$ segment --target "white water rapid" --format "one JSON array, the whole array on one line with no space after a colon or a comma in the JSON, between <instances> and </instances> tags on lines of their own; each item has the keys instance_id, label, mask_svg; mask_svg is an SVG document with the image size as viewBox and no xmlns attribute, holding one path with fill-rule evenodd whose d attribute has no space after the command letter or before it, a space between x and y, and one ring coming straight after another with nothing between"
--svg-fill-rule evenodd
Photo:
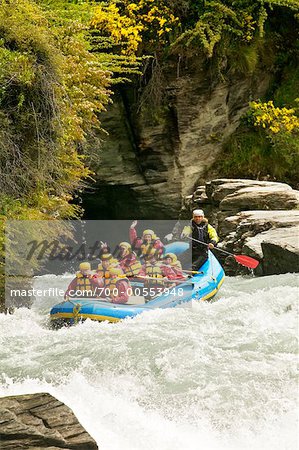
<instances>
[{"instance_id":1,"label":"white water rapid","mask_svg":"<svg viewBox=\"0 0 299 450\"><path fill-rule=\"evenodd\" d=\"M214 303L200 302L189 308L150 311L138 317L115 324L87 322L80 325L55 331L47 327L49 307L58 301L52 298L37 301L31 310L23 309L17 310L14 315L0 315L1 337L0 355L1 367L0 396L39 392L49 392L70 406L84 427L95 438L101 450L294 450L298 448L297 433L297 322L298 278L295 274L259 278L227 278ZM66 280L59 280L54 276L43 276L36 281L38 286L66 286Z\"/></svg>"}]
</instances>

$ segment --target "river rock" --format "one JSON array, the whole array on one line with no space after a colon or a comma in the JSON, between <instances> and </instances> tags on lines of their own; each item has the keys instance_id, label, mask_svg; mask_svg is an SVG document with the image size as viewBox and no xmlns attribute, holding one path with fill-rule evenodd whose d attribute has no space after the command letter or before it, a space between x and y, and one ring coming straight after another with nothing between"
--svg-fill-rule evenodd
<instances>
[{"instance_id":1,"label":"river rock","mask_svg":"<svg viewBox=\"0 0 299 450\"><path fill-rule=\"evenodd\" d=\"M299 207L299 192L292 189L288 185L276 183L276 185L272 185L260 187L255 186L251 187L242 188L231 194L224 197L219 206L221 210L256 210L260 209L271 210L285 210L294 209Z\"/></svg>"},{"instance_id":2,"label":"river rock","mask_svg":"<svg viewBox=\"0 0 299 450\"><path fill-rule=\"evenodd\" d=\"M237 194L241 190L246 188L252 189L254 193L260 192L262 188L282 190L292 190L292 188L286 184L282 183L245 179L216 179L206 183L206 187L205 189L207 197L215 204L217 205L229 195L233 194Z\"/></svg>"},{"instance_id":3,"label":"river rock","mask_svg":"<svg viewBox=\"0 0 299 450\"><path fill-rule=\"evenodd\" d=\"M260 211L244 211L232 216L226 218L219 224L219 233L222 238L222 247L233 252L246 254L255 258L262 262L256 271L257 275L267 275L299 271L299 241L298 237L299 217L299 210L285 211L286 210L277 211Z\"/></svg>"},{"instance_id":4,"label":"river rock","mask_svg":"<svg viewBox=\"0 0 299 450\"><path fill-rule=\"evenodd\" d=\"M289 227L291 228L271 230L266 233L261 244L263 255L263 272L268 275L292 272L299 272L299 246L298 227Z\"/></svg>"},{"instance_id":5,"label":"river rock","mask_svg":"<svg viewBox=\"0 0 299 450\"><path fill-rule=\"evenodd\" d=\"M258 259L262 262L255 273L262 275L280 274L290 272L299 272L299 240L298 236L299 218L299 211L289 211L287 215L285 211L254 211L253 214L248 213L239 213L237 219L244 218L236 225L236 217L226 219L226 222L233 222L236 228L227 235L224 241L227 243L231 250L236 250Z\"/></svg>"},{"instance_id":6,"label":"river rock","mask_svg":"<svg viewBox=\"0 0 299 450\"><path fill-rule=\"evenodd\" d=\"M1 449L22 450L46 449L51 450L57 449L82 450L95 450L99 448L96 443L77 420L71 409L48 393L40 393L36 394L23 395L0 398L0 435Z\"/></svg>"},{"instance_id":7,"label":"river rock","mask_svg":"<svg viewBox=\"0 0 299 450\"><path fill-rule=\"evenodd\" d=\"M243 247L247 254L263 259L264 272L271 274L293 272L299 272L299 246L298 229L297 225L292 227L274 228L245 239Z\"/></svg>"},{"instance_id":8,"label":"river rock","mask_svg":"<svg viewBox=\"0 0 299 450\"><path fill-rule=\"evenodd\" d=\"M228 217L223 217L222 213L218 213L218 217L219 223L218 232L221 238L225 238L231 233L237 234L239 236L246 233L251 232L255 235L273 228L281 228L286 227L299 226L299 210L290 210L292 211L278 210L273 211L265 210L256 210L254 211L243 211Z\"/></svg>"},{"instance_id":9,"label":"river rock","mask_svg":"<svg viewBox=\"0 0 299 450\"><path fill-rule=\"evenodd\" d=\"M199 206L205 210L211 224L216 227L221 240L219 247L236 254L246 254L259 260L260 264L254 272L258 275L266 275L290 272L299 272L299 192L284 183L254 180L238 179L215 179L206 183L205 190L200 185L193 195L191 204L189 200L189 215L195 207ZM226 258L218 252L217 255L225 267L228 274L232 275L244 270L237 265L234 259Z\"/></svg>"}]
</instances>

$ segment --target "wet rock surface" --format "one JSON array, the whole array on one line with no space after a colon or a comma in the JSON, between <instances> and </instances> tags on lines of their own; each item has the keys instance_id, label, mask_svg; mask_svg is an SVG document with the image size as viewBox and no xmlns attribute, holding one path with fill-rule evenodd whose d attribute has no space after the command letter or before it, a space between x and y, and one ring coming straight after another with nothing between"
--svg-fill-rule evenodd
<instances>
[{"instance_id":1,"label":"wet rock surface","mask_svg":"<svg viewBox=\"0 0 299 450\"><path fill-rule=\"evenodd\" d=\"M51 450L58 449L81 450L94 450L98 449L97 444L81 425L69 407L47 393L37 393L39 394L22 395L0 398L0 448L4 450L8 449L15 450L19 449L24 450L44 449Z\"/></svg>"},{"instance_id":2,"label":"wet rock surface","mask_svg":"<svg viewBox=\"0 0 299 450\"><path fill-rule=\"evenodd\" d=\"M219 247L236 254L246 254L259 260L260 264L255 271L257 275L263 275L278 274L290 272L299 272L299 193L286 184L266 181L235 179L218 179L207 182L204 186L198 187L193 195L185 199L185 213L190 211L195 207L204 208L212 224L216 226L221 240ZM228 274L235 274L245 270L236 264L233 258L223 258L218 251L217 255L224 265Z\"/></svg>"}]
</instances>

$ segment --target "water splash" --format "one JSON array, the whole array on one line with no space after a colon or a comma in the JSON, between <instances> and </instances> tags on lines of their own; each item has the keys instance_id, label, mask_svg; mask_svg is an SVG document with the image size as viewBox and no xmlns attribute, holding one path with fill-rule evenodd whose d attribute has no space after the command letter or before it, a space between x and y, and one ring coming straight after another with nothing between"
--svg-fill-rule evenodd
<instances>
[{"instance_id":1,"label":"water splash","mask_svg":"<svg viewBox=\"0 0 299 450\"><path fill-rule=\"evenodd\" d=\"M47 314L53 298L37 302L32 310L18 310L14 316L1 316L0 350L1 372L0 395L48 391L71 407L81 422L103 449L157 449L161 450L178 449L194 450L200 448L223 450L247 449L292 450L297 448L297 420L296 407L297 371L297 317L298 279L294 274L262 278L227 278L216 303L194 302L192 308L153 311L116 324L87 322L76 327L54 331L47 329ZM36 280L39 287L53 284L53 277L49 276ZM61 283L68 283L68 276Z\"/></svg>"}]
</instances>

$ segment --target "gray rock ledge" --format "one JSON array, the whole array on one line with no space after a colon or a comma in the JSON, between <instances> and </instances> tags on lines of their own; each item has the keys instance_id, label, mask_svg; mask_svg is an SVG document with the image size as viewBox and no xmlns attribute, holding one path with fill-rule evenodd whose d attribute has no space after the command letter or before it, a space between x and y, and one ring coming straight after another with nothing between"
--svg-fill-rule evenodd
<instances>
[{"instance_id":1,"label":"gray rock ledge","mask_svg":"<svg viewBox=\"0 0 299 450\"><path fill-rule=\"evenodd\" d=\"M58 449L81 450L97 450L98 446L94 440L86 431L78 421L71 409L48 393L38 393L34 394L13 396L0 398L0 446L1 450L36 450L41 449L54 450Z\"/></svg>"},{"instance_id":2,"label":"gray rock ledge","mask_svg":"<svg viewBox=\"0 0 299 450\"><path fill-rule=\"evenodd\" d=\"M236 254L246 254L259 260L260 264L255 271L255 275L265 275L280 274L290 272L299 272L299 191L284 183L257 180L237 179L216 179L207 182L204 186L199 186L192 195L185 198L185 209L190 211L196 207L203 208L211 223L217 228L221 240L219 247ZM224 265L226 272L231 275L241 273L245 270L235 263L234 259L224 257L217 251L217 255Z\"/></svg>"}]
</instances>

